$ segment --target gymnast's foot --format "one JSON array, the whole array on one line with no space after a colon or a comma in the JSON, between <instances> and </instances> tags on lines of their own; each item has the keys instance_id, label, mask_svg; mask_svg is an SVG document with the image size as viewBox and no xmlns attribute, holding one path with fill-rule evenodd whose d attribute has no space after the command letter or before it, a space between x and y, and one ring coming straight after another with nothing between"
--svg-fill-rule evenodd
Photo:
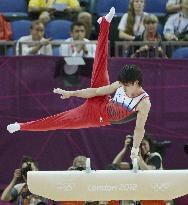
<instances>
[{"instance_id":1,"label":"gymnast's foot","mask_svg":"<svg viewBox=\"0 0 188 205\"><path fill-rule=\"evenodd\" d=\"M105 17L106 21L108 21L110 23L112 20L115 14L115 9L116 8L112 7L109 12ZM100 24L102 21L102 17L101 17L96 21Z\"/></svg>"},{"instance_id":2,"label":"gymnast's foot","mask_svg":"<svg viewBox=\"0 0 188 205\"><path fill-rule=\"evenodd\" d=\"M20 130L20 124L16 122L14 124L10 124L7 126L7 130L11 133L13 133Z\"/></svg>"}]
</instances>

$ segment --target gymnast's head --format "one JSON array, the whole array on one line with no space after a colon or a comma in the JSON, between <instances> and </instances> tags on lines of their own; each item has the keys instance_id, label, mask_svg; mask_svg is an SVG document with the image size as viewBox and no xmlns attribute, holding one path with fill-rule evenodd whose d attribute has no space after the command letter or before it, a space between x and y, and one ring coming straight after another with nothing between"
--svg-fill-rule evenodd
<instances>
[{"instance_id":1,"label":"gymnast's head","mask_svg":"<svg viewBox=\"0 0 188 205\"><path fill-rule=\"evenodd\" d=\"M126 89L132 91L130 92L134 92L142 87L143 83L143 76L142 72L139 67L139 66L131 64L126 64L121 70L118 76L118 80Z\"/></svg>"},{"instance_id":2,"label":"gymnast's head","mask_svg":"<svg viewBox=\"0 0 188 205\"><path fill-rule=\"evenodd\" d=\"M143 77L142 72L139 67L139 66L131 64L128 64L124 66L121 70L118 76L118 81L119 81L123 84L125 85L132 84L132 85L135 84L141 87L143 83Z\"/></svg>"}]
</instances>

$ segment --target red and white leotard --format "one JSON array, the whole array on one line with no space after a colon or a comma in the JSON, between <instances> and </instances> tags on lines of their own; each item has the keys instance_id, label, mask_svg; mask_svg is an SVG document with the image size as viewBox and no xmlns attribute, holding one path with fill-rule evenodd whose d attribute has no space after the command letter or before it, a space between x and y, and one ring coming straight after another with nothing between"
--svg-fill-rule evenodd
<instances>
[{"instance_id":1,"label":"red and white leotard","mask_svg":"<svg viewBox=\"0 0 188 205\"><path fill-rule=\"evenodd\" d=\"M149 96L145 91L141 94L137 96L132 98L127 95L123 87L119 87L121 88L118 88L113 98L107 105L107 111L111 124L119 124L124 123L131 120L135 118L136 116L137 111L136 108L138 105L144 98L149 97Z\"/></svg>"}]
</instances>

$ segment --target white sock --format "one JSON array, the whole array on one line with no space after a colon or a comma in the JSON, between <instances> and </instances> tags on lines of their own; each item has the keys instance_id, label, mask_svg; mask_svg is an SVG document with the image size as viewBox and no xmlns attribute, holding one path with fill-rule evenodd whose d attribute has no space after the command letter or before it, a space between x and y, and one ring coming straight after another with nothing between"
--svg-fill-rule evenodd
<instances>
[{"instance_id":1,"label":"white sock","mask_svg":"<svg viewBox=\"0 0 188 205\"><path fill-rule=\"evenodd\" d=\"M102 21L102 17L101 17L96 21L100 24Z\"/></svg>"},{"instance_id":2,"label":"white sock","mask_svg":"<svg viewBox=\"0 0 188 205\"><path fill-rule=\"evenodd\" d=\"M136 158L134 157L138 157L139 149L139 148L132 147L131 152L131 159Z\"/></svg>"},{"instance_id":3,"label":"white sock","mask_svg":"<svg viewBox=\"0 0 188 205\"><path fill-rule=\"evenodd\" d=\"M131 151L136 155L138 155L139 151L139 148L132 147L132 150Z\"/></svg>"},{"instance_id":4,"label":"white sock","mask_svg":"<svg viewBox=\"0 0 188 205\"><path fill-rule=\"evenodd\" d=\"M11 124L7 126L7 130L11 133L13 133L19 130L20 130L20 124L16 122L13 124Z\"/></svg>"},{"instance_id":5,"label":"white sock","mask_svg":"<svg viewBox=\"0 0 188 205\"><path fill-rule=\"evenodd\" d=\"M109 12L105 17L106 21L108 21L110 23L115 14L115 9L116 8L112 7ZM102 17L101 17L96 21L100 24L102 21Z\"/></svg>"},{"instance_id":6,"label":"white sock","mask_svg":"<svg viewBox=\"0 0 188 205\"><path fill-rule=\"evenodd\" d=\"M105 17L106 21L108 21L110 23L112 20L115 14L115 9L116 8L112 7L109 12Z\"/></svg>"},{"instance_id":7,"label":"white sock","mask_svg":"<svg viewBox=\"0 0 188 205\"><path fill-rule=\"evenodd\" d=\"M138 164L138 160L140 159L137 158L133 158L132 162L133 168L133 172L136 173L137 173L139 168Z\"/></svg>"}]
</instances>

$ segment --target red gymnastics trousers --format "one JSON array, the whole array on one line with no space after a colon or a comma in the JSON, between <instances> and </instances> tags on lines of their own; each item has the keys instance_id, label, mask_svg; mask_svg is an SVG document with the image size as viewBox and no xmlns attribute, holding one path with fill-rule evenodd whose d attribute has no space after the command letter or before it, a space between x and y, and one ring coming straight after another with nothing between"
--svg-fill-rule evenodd
<instances>
[{"instance_id":1,"label":"red gymnastics trousers","mask_svg":"<svg viewBox=\"0 0 188 205\"><path fill-rule=\"evenodd\" d=\"M20 130L35 131L42 131L62 129L76 129L93 127L97 127L109 125L110 123L108 115L106 111L106 107L109 101L109 96L99 96L87 99L85 103L82 105L73 109L51 116L34 121L24 123L20 123ZM93 67L91 82L91 88L97 88L103 86L109 85L110 84L107 66L108 65L107 61L108 53L108 36L110 23L103 17L100 26L100 34L99 32L97 47Z\"/></svg>"}]
</instances>

